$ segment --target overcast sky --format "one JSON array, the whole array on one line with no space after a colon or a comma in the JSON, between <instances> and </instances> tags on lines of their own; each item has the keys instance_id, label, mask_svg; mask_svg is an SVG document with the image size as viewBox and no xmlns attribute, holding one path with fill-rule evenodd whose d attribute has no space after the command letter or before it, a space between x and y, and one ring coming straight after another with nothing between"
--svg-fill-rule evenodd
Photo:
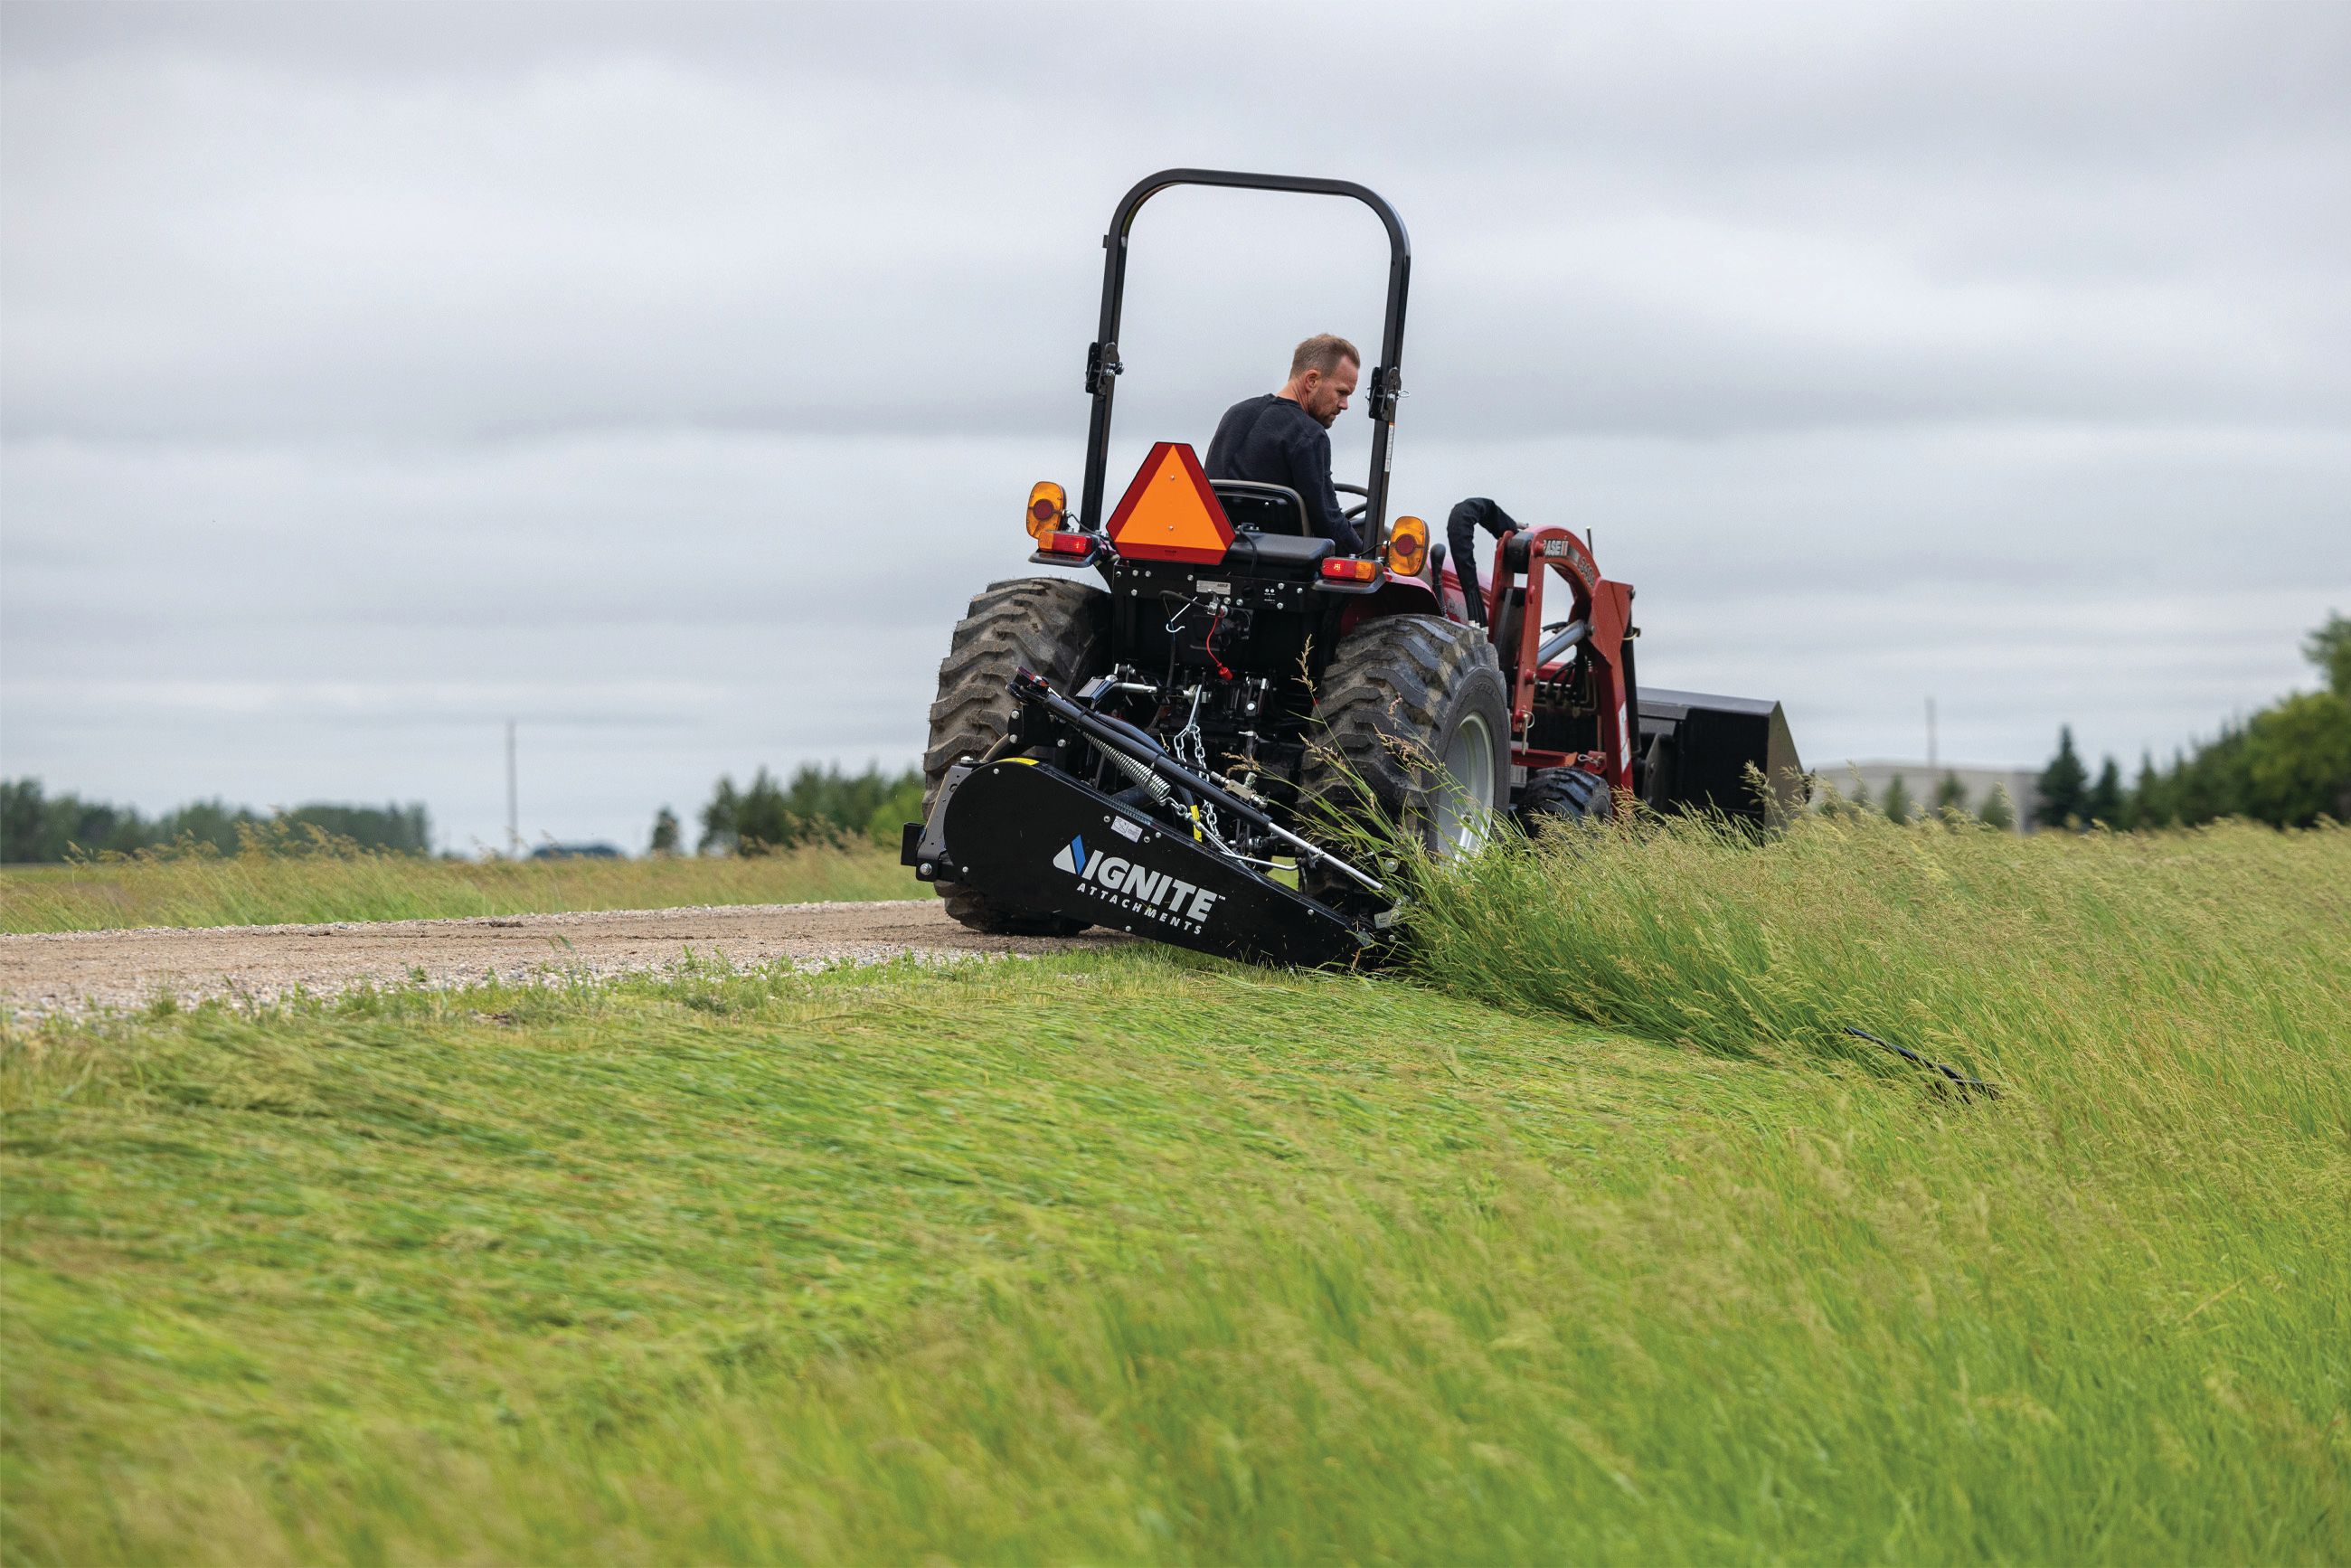
<instances>
[{"instance_id":1,"label":"overcast sky","mask_svg":"<svg viewBox=\"0 0 2351 1568\"><path fill-rule=\"evenodd\" d=\"M1604 569L1636 585L1647 681L1782 699L1807 762L1924 754L1923 699L1938 698L1947 760L2037 764L2067 721L2091 752L2165 753L2311 678L2297 644L2351 587L2351 6L1095 7L9 5L0 11L0 770L156 810L189 799L423 800L453 848L503 836L502 722L520 721L524 835L643 843L656 806L691 816L722 770L914 760L946 632L973 591L1029 569L1019 515L1032 479L1079 480L1102 227L1129 183L1174 163L1339 175L1376 186L1412 226L1415 287L1395 469L1398 508L1437 517L1464 494L1594 533ZM1361 208L1300 198L1178 191L1138 222L1113 484L1154 437L1205 441L1224 404L1277 383L1292 341L1317 329L1376 340L1383 236ZM1368 422L1351 413L1337 430L1342 464L1363 462Z\"/></svg>"}]
</instances>

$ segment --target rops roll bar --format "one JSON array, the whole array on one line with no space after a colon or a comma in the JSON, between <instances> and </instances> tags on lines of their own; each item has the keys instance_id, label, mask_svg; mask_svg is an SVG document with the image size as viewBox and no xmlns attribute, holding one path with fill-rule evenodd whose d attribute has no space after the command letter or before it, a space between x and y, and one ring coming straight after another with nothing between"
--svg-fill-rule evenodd
<instances>
[{"instance_id":1,"label":"rops roll bar","mask_svg":"<svg viewBox=\"0 0 2351 1568\"><path fill-rule=\"evenodd\" d=\"M1106 255L1098 335L1088 352L1084 388L1092 400L1079 524L1085 530L1098 530L1102 520L1108 444L1116 377L1123 372L1118 346L1130 230L1141 205L1159 192L1176 185L1204 185L1343 196L1362 202L1378 216L1388 234L1391 254L1379 361L1370 369L1365 402L1374 427L1364 533L1367 549L1377 553L1385 528L1392 432L1401 387L1401 353L1411 259L1408 235L1399 216L1385 200L1363 184L1346 181L1196 169L1169 169L1150 175L1131 188L1118 204L1103 240Z\"/></svg>"}]
</instances>

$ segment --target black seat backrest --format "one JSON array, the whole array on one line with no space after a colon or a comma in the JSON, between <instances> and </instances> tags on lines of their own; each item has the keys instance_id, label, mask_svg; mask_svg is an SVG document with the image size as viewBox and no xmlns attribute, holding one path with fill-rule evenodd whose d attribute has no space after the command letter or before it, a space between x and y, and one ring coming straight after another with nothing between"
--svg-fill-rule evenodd
<instances>
[{"instance_id":1,"label":"black seat backrest","mask_svg":"<svg viewBox=\"0 0 2351 1568\"><path fill-rule=\"evenodd\" d=\"M1305 503L1298 492L1287 486L1219 478L1211 482L1211 487L1237 532L1298 537L1311 537Z\"/></svg>"},{"instance_id":2,"label":"black seat backrest","mask_svg":"<svg viewBox=\"0 0 2351 1568\"><path fill-rule=\"evenodd\" d=\"M1242 574L1311 579L1318 574L1320 562L1333 552L1333 541L1321 537L1301 538L1277 533L1238 533L1223 561L1222 570Z\"/></svg>"}]
</instances>

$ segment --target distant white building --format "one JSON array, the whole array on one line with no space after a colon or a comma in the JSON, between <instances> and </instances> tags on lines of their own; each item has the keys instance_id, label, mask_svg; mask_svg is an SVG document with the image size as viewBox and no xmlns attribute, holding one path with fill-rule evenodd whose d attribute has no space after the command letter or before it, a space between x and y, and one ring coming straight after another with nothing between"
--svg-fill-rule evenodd
<instances>
[{"instance_id":1,"label":"distant white building","mask_svg":"<svg viewBox=\"0 0 2351 1568\"><path fill-rule=\"evenodd\" d=\"M1818 777L1847 799L1854 797L1856 775L1873 808L1883 804L1889 785L1898 775L1917 812L1932 811L1938 789L1947 776L1956 778L1965 793L1965 810L1978 814L1997 786L2007 789L2019 833L2033 831L2032 815L2037 800L2039 769L1898 760L1875 759L1813 765Z\"/></svg>"}]
</instances>

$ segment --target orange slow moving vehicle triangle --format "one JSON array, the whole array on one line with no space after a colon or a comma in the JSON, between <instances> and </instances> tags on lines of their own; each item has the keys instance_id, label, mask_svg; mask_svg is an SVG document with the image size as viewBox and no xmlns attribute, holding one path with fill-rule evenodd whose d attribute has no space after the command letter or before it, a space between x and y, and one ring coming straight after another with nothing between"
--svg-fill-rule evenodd
<instances>
[{"instance_id":1,"label":"orange slow moving vehicle triangle","mask_svg":"<svg viewBox=\"0 0 2351 1568\"><path fill-rule=\"evenodd\" d=\"M1109 521L1106 531L1121 556L1208 564L1221 562L1235 535L1192 448L1185 443L1155 443Z\"/></svg>"}]
</instances>

